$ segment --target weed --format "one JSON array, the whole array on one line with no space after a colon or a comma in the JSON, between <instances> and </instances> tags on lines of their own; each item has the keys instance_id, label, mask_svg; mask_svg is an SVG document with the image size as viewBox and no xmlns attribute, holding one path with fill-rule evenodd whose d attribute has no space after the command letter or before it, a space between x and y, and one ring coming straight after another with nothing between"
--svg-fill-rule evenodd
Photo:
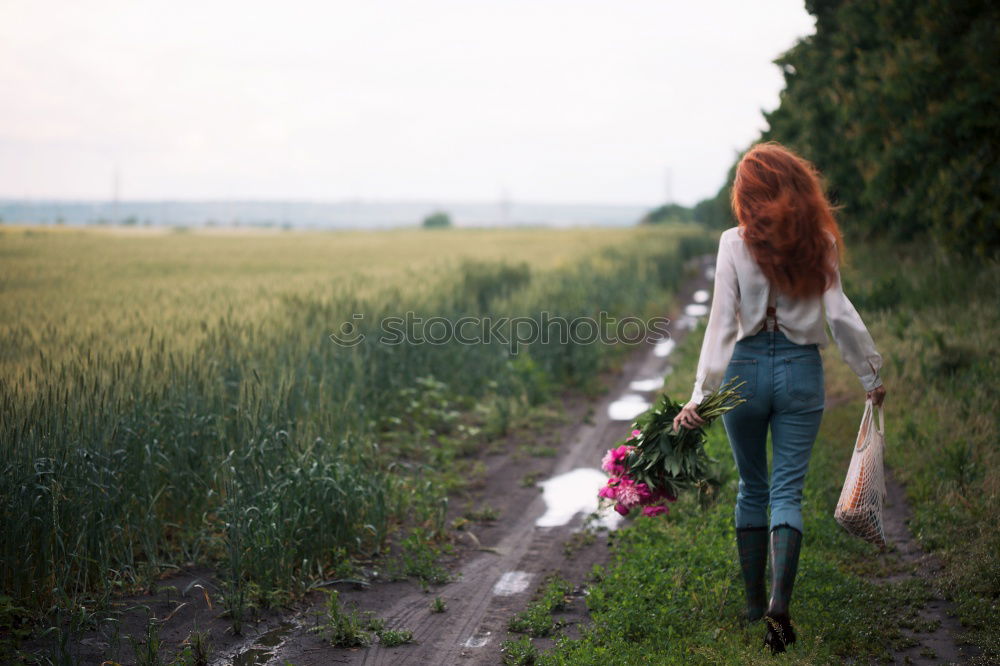
<instances>
[{"instance_id":1,"label":"weed","mask_svg":"<svg viewBox=\"0 0 1000 666\"><path fill-rule=\"evenodd\" d=\"M364 618L354 610L347 610L342 607L339 600L339 592L335 590L326 590L327 596L326 611L319 626L311 628L310 631L320 634L335 647L363 647L369 645L372 640L369 630L370 618Z\"/></svg>"},{"instance_id":2,"label":"weed","mask_svg":"<svg viewBox=\"0 0 1000 666\"><path fill-rule=\"evenodd\" d=\"M212 650L210 634L204 631L194 631L183 641L181 650L171 662L171 666L206 666L209 662Z\"/></svg>"},{"instance_id":3,"label":"weed","mask_svg":"<svg viewBox=\"0 0 1000 666\"><path fill-rule=\"evenodd\" d=\"M544 582L537 593L538 598L529 604L528 608L512 617L508 623L508 630L517 633L524 633L536 637L545 637L550 635L560 627L561 623L552 617L552 612L564 609L568 597L572 592L572 584L557 576L553 576Z\"/></svg>"},{"instance_id":4,"label":"weed","mask_svg":"<svg viewBox=\"0 0 1000 666\"><path fill-rule=\"evenodd\" d=\"M531 487L536 485L538 480L543 476L543 472L535 471L524 475L520 481L520 487Z\"/></svg>"},{"instance_id":5,"label":"weed","mask_svg":"<svg viewBox=\"0 0 1000 666\"><path fill-rule=\"evenodd\" d=\"M450 545L446 544L441 548L434 545L425 531L416 527L402 542L400 558L393 564L391 578L412 576L417 578L425 588L432 584L440 585L451 581L451 573L437 562L444 549L451 549Z\"/></svg>"},{"instance_id":6,"label":"weed","mask_svg":"<svg viewBox=\"0 0 1000 666\"><path fill-rule=\"evenodd\" d=\"M132 647L137 666L161 666L162 662L159 654L165 645L159 634L162 623L150 613L147 616L144 640L130 635L128 639Z\"/></svg>"},{"instance_id":7,"label":"weed","mask_svg":"<svg viewBox=\"0 0 1000 666\"><path fill-rule=\"evenodd\" d=\"M387 647L394 647L408 643L413 642L413 635L411 630L384 629L378 633L380 643Z\"/></svg>"},{"instance_id":8,"label":"weed","mask_svg":"<svg viewBox=\"0 0 1000 666\"><path fill-rule=\"evenodd\" d=\"M493 522L499 519L500 514L498 510L487 504L482 504L479 508L467 510L464 515L464 517L471 521L478 522Z\"/></svg>"},{"instance_id":9,"label":"weed","mask_svg":"<svg viewBox=\"0 0 1000 666\"><path fill-rule=\"evenodd\" d=\"M529 637L525 636L519 639L504 641L501 645L501 651L503 655L503 663L507 666L530 666L536 663L538 656L538 651Z\"/></svg>"},{"instance_id":10,"label":"weed","mask_svg":"<svg viewBox=\"0 0 1000 666\"><path fill-rule=\"evenodd\" d=\"M444 613L447 609L446 603L444 601L440 596L436 596L431 603L430 611L433 613Z\"/></svg>"},{"instance_id":11,"label":"weed","mask_svg":"<svg viewBox=\"0 0 1000 666\"><path fill-rule=\"evenodd\" d=\"M574 533L563 543L563 550L564 556L571 559L582 549L592 544L596 541L596 532L590 529L583 529Z\"/></svg>"}]
</instances>

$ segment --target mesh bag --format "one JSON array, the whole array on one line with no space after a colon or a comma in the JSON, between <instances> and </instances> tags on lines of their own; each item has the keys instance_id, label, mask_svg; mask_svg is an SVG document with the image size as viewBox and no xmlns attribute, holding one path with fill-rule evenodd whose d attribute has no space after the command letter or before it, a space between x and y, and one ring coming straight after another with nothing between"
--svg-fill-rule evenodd
<instances>
[{"instance_id":1,"label":"mesh bag","mask_svg":"<svg viewBox=\"0 0 1000 666\"><path fill-rule=\"evenodd\" d=\"M850 533L883 549L887 548L883 523L883 506L886 495L883 460L884 452L884 413L882 407L878 407L879 419L878 428L875 424L873 402L867 400L847 476L834 515L836 521Z\"/></svg>"}]
</instances>

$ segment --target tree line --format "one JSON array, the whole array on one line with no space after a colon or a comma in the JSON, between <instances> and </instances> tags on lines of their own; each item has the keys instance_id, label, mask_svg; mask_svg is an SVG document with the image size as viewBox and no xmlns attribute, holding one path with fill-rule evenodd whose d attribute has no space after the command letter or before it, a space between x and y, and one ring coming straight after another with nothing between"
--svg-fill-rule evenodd
<instances>
[{"instance_id":1,"label":"tree line","mask_svg":"<svg viewBox=\"0 0 1000 666\"><path fill-rule=\"evenodd\" d=\"M812 161L824 175L831 199L839 208L839 221L851 239L924 237L938 246L966 255L995 256L1000 248L1000 164L1000 115L995 111L1000 95L1000 4L983 0L912 0L905 2L807 0L806 8L816 19L816 30L774 61L786 79L778 108L764 115L769 125L758 140L778 141ZM696 221L714 229L733 226L728 196L736 163L717 195L681 212L665 207L652 211L643 222L683 219Z\"/></svg>"}]
</instances>

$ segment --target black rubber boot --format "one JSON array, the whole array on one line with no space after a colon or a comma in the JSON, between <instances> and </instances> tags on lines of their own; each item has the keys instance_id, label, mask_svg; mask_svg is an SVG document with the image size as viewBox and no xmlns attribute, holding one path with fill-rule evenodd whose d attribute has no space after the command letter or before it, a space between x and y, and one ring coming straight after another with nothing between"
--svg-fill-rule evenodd
<instances>
[{"instance_id":1,"label":"black rubber boot","mask_svg":"<svg viewBox=\"0 0 1000 666\"><path fill-rule=\"evenodd\" d=\"M795 642L796 636L790 620L789 607L801 549L802 533L797 529L788 525L778 525L770 531L770 555L772 570L771 598L766 615L768 627L764 641L773 653L784 652L787 646Z\"/></svg>"},{"instance_id":2,"label":"black rubber boot","mask_svg":"<svg viewBox=\"0 0 1000 666\"><path fill-rule=\"evenodd\" d=\"M746 618L748 622L754 622L761 619L764 615L767 603L765 584L768 555L768 531L766 525L761 527L741 528L736 528L736 536L740 565L745 585L747 604L747 613Z\"/></svg>"}]
</instances>

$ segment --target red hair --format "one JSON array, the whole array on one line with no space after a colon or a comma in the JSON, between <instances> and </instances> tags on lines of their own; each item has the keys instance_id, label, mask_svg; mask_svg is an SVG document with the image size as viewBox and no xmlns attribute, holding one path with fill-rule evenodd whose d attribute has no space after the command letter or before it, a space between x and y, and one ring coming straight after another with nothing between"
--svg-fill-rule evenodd
<instances>
[{"instance_id":1,"label":"red hair","mask_svg":"<svg viewBox=\"0 0 1000 666\"><path fill-rule=\"evenodd\" d=\"M771 141L753 145L738 163L731 196L731 204L749 250L769 282L782 293L796 299L819 296L833 283L843 241L833 210L823 190L819 173L811 163L776 142Z\"/></svg>"}]
</instances>

